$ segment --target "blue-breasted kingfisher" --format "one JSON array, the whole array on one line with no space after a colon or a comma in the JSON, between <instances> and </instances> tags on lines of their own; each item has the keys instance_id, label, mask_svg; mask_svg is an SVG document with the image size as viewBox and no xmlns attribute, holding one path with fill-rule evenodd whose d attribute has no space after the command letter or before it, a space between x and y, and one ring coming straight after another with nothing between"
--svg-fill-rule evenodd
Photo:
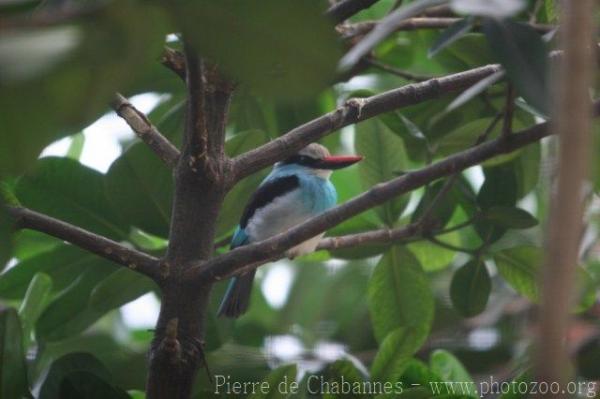
<instances>
[{"instance_id":1,"label":"blue-breasted kingfisher","mask_svg":"<svg viewBox=\"0 0 600 399\"><path fill-rule=\"evenodd\" d=\"M331 156L326 147L313 142L289 158L275 164L271 172L263 181L251 197L243 212L240 222L231 241L231 249L251 243L260 241L286 231L334 206L337 201L337 191L329 179L333 170L349 166L361 160L361 156ZM255 269L232 278L218 311L218 315L236 318L245 313L249 305L252 286L255 274ZM324 233L322 233L288 250L285 255L291 259L314 251Z\"/></svg>"}]
</instances>

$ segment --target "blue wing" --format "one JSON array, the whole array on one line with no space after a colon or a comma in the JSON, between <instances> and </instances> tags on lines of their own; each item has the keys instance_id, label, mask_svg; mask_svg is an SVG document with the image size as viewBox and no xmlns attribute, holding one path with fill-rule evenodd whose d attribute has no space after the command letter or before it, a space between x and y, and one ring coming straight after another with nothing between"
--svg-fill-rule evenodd
<instances>
[{"instance_id":1,"label":"blue wing","mask_svg":"<svg viewBox=\"0 0 600 399\"><path fill-rule=\"evenodd\" d=\"M230 248L233 249L240 246L247 244L249 238L245 231L246 230L239 227L241 226L238 226L235 231L232 240L230 244Z\"/></svg>"}]
</instances>

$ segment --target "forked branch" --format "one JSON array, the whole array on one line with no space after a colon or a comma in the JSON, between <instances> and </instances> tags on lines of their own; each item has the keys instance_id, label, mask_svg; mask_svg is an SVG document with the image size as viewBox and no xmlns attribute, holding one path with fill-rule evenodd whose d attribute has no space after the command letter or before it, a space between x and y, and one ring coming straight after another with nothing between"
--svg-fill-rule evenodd
<instances>
[{"instance_id":1,"label":"forked branch","mask_svg":"<svg viewBox=\"0 0 600 399\"><path fill-rule=\"evenodd\" d=\"M115 97L112 105L116 113L125 120L137 136L149 146L151 150L155 152L157 156L171 168L175 166L179 158L179 150L153 126L145 114L137 109L121 94L117 93Z\"/></svg>"},{"instance_id":2,"label":"forked branch","mask_svg":"<svg viewBox=\"0 0 600 399\"><path fill-rule=\"evenodd\" d=\"M358 214L417 188L443 177L449 176L498 155L511 152L542 139L550 134L547 123L542 123L515 134L486 142L416 171L408 173L384 183L378 184L369 190L347 202L331 209L285 232L263 241L238 248L228 253L196 265L187 270L186 277L194 281L219 280L236 274L282 254L288 249ZM595 104L595 114L600 112L600 101Z\"/></svg>"}]
</instances>

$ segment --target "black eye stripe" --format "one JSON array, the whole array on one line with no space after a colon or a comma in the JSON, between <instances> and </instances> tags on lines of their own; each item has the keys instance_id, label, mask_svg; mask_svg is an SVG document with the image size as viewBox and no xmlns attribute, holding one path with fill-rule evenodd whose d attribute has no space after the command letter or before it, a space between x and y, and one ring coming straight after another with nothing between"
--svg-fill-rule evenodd
<instances>
[{"instance_id":1,"label":"black eye stripe","mask_svg":"<svg viewBox=\"0 0 600 399\"><path fill-rule=\"evenodd\" d=\"M313 166L315 165L320 161L316 159L308 156L296 154L290 157L283 161L283 164L292 164L292 163L301 165L306 166Z\"/></svg>"}]
</instances>

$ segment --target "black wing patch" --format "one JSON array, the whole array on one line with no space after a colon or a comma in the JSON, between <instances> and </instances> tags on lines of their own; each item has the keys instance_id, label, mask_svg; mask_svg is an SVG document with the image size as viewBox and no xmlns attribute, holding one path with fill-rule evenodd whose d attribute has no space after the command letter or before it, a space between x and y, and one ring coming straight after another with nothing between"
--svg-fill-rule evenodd
<instances>
[{"instance_id":1,"label":"black wing patch","mask_svg":"<svg viewBox=\"0 0 600 399\"><path fill-rule=\"evenodd\" d=\"M242 215L240 223L240 228L245 228L249 220L255 213L259 209L272 202L276 197L280 197L293 190L299 187L299 179L294 174L269 181L263 184L254 192L247 205Z\"/></svg>"}]
</instances>

